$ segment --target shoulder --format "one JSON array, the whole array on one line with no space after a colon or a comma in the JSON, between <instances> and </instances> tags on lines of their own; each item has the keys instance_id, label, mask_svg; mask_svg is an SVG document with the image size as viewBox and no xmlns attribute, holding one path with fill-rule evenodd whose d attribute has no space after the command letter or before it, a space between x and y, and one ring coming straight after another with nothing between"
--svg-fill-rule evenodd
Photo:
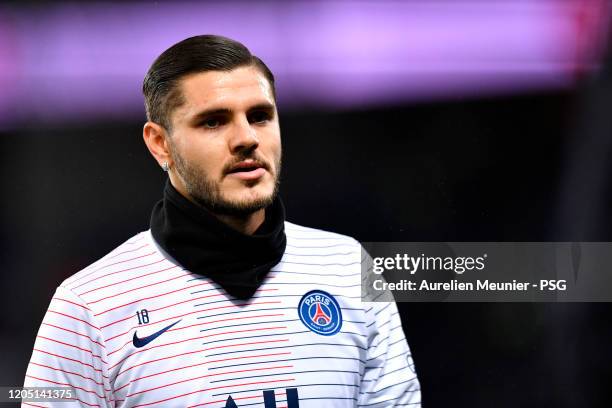
<instances>
[{"instance_id":1,"label":"shoulder","mask_svg":"<svg viewBox=\"0 0 612 408\"><path fill-rule=\"evenodd\" d=\"M354 247L360 247L359 242L353 238L349 236L313 228L306 227L285 221L285 232L288 242L297 246L316 243L322 245L328 244L331 245L344 245Z\"/></svg>"},{"instance_id":2,"label":"shoulder","mask_svg":"<svg viewBox=\"0 0 612 408\"><path fill-rule=\"evenodd\" d=\"M132 269L147 262L158 254L158 251L152 240L150 231L145 231L139 233L125 241L100 259L83 269L74 274L62 282L59 286L69 290L80 288L97 281L103 280L110 270L122 270L127 272Z\"/></svg>"},{"instance_id":3,"label":"shoulder","mask_svg":"<svg viewBox=\"0 0 612 408\"><path fill-rule=\"evenodd\" d=\"M314 263L318 265L341 266L349 266L351 267L360 263L362 256L362 248L360 243L352 237L332 232L297 225L289 222L285 222L285 233L287 237L287 247L284 260L287 262Z\"/></svg>"}]
</instances>

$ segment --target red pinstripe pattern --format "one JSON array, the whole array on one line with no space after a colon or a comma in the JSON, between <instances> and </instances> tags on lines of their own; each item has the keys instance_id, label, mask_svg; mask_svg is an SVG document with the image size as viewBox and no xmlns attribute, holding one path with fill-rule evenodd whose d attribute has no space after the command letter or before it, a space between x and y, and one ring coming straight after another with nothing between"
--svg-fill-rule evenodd
<instances>
[{"instance_id":1,"label":"red pinstripe pattern","mask_svg":"<svg viewBox=\"0 0 612 408\"><path fill-rule=\"evenodd\" d=\"M53 313L61 315L69 318L75 320L79 321L86 324L91 327L99 331L100 331L100 328L86 321L69 315L64 313L59 312L52 310L48 310L49 313Z\"/></svg>"},{"instance_id":2,"label":"red pinstripe pattern","mask_svg":"<svg viewBox=\"0 0 612 408\"><path fill-rule=\"evenodd\" d=\"M80 304L64 299L56 297L54 300L63 301L74 305L80 307L89 311L91 311L91 309L84 305Z\"/></svg>"},{"instance_id":3,"label":"red pinstripe pattern","mask_svg":"<svg viewBox=\"0 0 612 408\"><path fill-rule=\"evenodd\" d=\"M46 340L58 343L66 346L75 348L82 351L86 352L99 359L102 363L106 364L106 361L102 359L102 357L93 353L91 350L85 349L71 344L54 339L47 337L39 335L38 338L42 338Z\"/></svg>"},{"instance_id":4,"label":"red pinstripe pattern","mask_svg":"<svg viewBox=\"0 0 612 408\"><path fill-rule=\"evenodd\" d=\"M81 296L105 288L116 285L124 283L132 280L139 279L143 277L169 270L171 269L179 267L175 265L174 266L164 269L145 274L131 278L109 284L99 287L94 288L84 292L82 292L78 295ZM161 259L157 261L150 264L142 265L135 269L140 269L165 261L165 259ZM95 280L99 280L108 276L103 276ZM116 273L125 271L125 270L116 272Z\"/></svg>"},{"instance_id":5,"label":"red pinstripe pattern","mask_svg":"<svg viewBox=\"0 0 612 408\"><path fill-rule=\"evenodd\" d=\"M192 303L196 300L200 300L205 298L220 297L224 297L225 295L221 293L217 293L215 294L205 295L200 297L189 299L164 306L154 309L150 309L150 311L156 311L170 307L185 303Z\"/></svg>"},{"instance_id":6,"label":"red pinstripe pattern","mask_svg":"<svg viewBox=\"0 0 612 408\"><path fill-rule=\"evenodd\" d=\"M201 353L204 349L199 349L197 350L191 351L177 354L143 362L129 367L119 372L115 377L114 382L123 374L137 367L151 363L157 362L187 355ZM224 361L229 361L239 359L248 359L266 357L285 355L291 355L291 352L282 352L278 353L272 353L256 355L238 357L230 358L226 358L218 360L208 361L208 363L212 363Z\"/></svg>"},{"instance_id":7,"label":"red pinstripe pattern","mask_svg":"<svg viewBox=\"0 0 612 408\"><path fill-rule=\"evenodd\" d=\"M343 237L331 238L324 232L314 233L308 230L288 234L289 244L322 245L319 251L289 245L282 261L269 273L254 297L246 301L232 298L215 282L186 270L159 251L150 232L143 233L98 262L64 282L58 289L43 324L28 372L28 383L44 386L77 384L77 405L155 408L162 406L223 407L229 395L240 405L264 406L262 390L274 389L278 408L287 408L280 391L300 384L311 386L301 397L320 396L319 387L332 386L352 393L364 378L373 378L375 371L364 377L363 363L373 350L387 351L374 340L375 323L385 325L384 314L376 315L377 308L362 318L357 277L353 286L334 285L332 281L323 280L326 272L333 276L344 276L354 270L353 253L342 248L357 248L359 244ZM332 296L341 296L344 318L352 325L333 338L304 337L307 332L298 316L297 305L301 295L325 283L334 286ZM132 346L132 336L135 331L141 338L166 326L168 332L140 349ZM379 359L389 373L400 372L405 360L399 356L388 364ZM375 380L380 387L396 387L384 393L391 395L398 389L391 375ZM388 341L394 345L402 343L399 332L394 330ZM358 403L376 401L378 395L366 396L361 393ZM353 400L338 401L338 406L354 406ZM137 324L136 310L143 313L139 317L149 323ZM285 269L282 262L299 264ZM389 327L401 327L401 322L394 321ZM395 346L392 356L402 351ZM288 275L292 272L305 275Z\"/></svg>"},{"instance_id":8,"label":"red pinstripe pattern","mask_svg":"<svg viewBox=\"0 0 612 408\"><path fill-rule=\"evenodd\" d=\"M169 317L164 319L158 320L155 322L141 325L137 325L133 326L128 330L127 331L107 339L107 342L112 340L118 337L122 336L139 327L144 327L170 320L198 313L201 311L195 310L194 311L182 314ZM117 323L134 317L134 315L131 315L127 317L113 323Z\"/></svg>"},{"instance_id":9,"label":"red pinstripe pattern","mask_svg":"<svg viewBox=\"0 0 612 408\"><path fill-rule=\"evenodd\" d=\"M204 312L205 311L223 308L234 307L241 306L232 304L232 305L221 306L202 310L198 310L180 315L170 317L157 321L153 323L149 323L144 325L132 326L132 328L123 333L121 333L108 339L107 341L111 340L124 335L137 328L149 326L153 324L158 324L170 320L174 320L187 315ZM112 351L107 354L109 357L114 354L126 347L126 346L133 341L129 340L122 345L116 349ZM267 304L275 304L282 303L279 301L270 301L268 302L253 302L252 305ZM251 329L239 331L229 332L226 333L238 333L248 331L266 330L261 328L259 329ZM218 335L223 333L204 335L200 337L196 337L195 339L200 338L204 338L213 336ZM180 327L178 328L171 329L168 331L182 330L187 327ZM202 297L209 297L220 296L220 294L213 295L207 295ZM164 308L159 308L157 309L152 309L150 312L162 309ZM125 359L114 365L115 366L120 363L124 361ZM125 319L130 318L134 316L131 315ZM286 326L281 326L280 328L286 328ZM272 290L278 290L276 289L269 289ZM180 303L185 303L183 302L177 302ZM228 320L233 320L231 319L225 319ZM195 325L191 325L190 327Z\"/></svg>"},{"instance_id":10,"label":"red pinstripe pattern","mask_svg":"<svg viewBox=\"0 0 612 408\"><path fill-rule=\"evenodd\" d=\"M200 349L192 351L177 354L156 359L147 361L142 363L136 364L125 369L117 373L113 382L121 375L130 370L137 367L147 364L160 361L191 354L201 353L203 349Z\"/></svg>"},{"instance_id":11,"label":"red pinstripe pattern","mask_svg":"<svg viewBox=\"0 0 612 408\"><path fill-rule=\"evenodd\" d=\"M92 369L97 372L100 372L103 377L108 379L108 376L107 376L103 374L101 369L96 368L92 365L87 363L85 363L79 360L67 357L61 355L48 352L38 349L34 348L33 350L38 352L56 357L72 361L91 368Z\"/></svg>"},{"instance_id":12,"label":"red pinstripe pattern","mask_svg":"<svg viewBox=\"0 0 612 408\"><path fill-rule=\"evenodd\" d=\"M71 286L77 282L95 273L111 266L112 266L128 262L148 256L156 254L156 250L152 252L148 253L137 257L124 260L109 264L103 265L87 274L85 274L76 279L68 284ZM70 289L76 289L81 286L92 281L89 281L73 287Z\"/></svg>"},{"instance_id":13,"label":"red pinstripe pattern","mask_svg":"<svg viewBox=\"0 0 612 408\"><path fill-rule=\"evenodd\" d=\"M172 343L166 343L146 348L143 349L139 351L133 353L123 359L113 366L110 368L113 368L118 364L122 362L133 355L137 354L146 350L147 350L168 345L179 343L186 341L200 339L205 337L207 336L197 336L199 337L195 337ZM129 344L131 344L133 340L130 340L116 350L112 351L114 352L109 353L109 355L113 354L119 351Z\"/></svg>"},{"instance_id":14,"label":"red pinstripe pattern","mask_svg":"<svg viewBox=\"0 0 612 408\"><path fill-rule=\"evenodd\" d=\"M146 243L145 244L137 248L120 252L120 253L109 256L106 260L114 259L115 258L126 253L136 252L137 251L144 248L150 246L148 245L150 244ZM143 236L142 238L134 242L126 242L126 244L131 245L135 244L141 241L141 240L145 238Z\"/></svg>"},{"instance_id":15,"label":"red pinstripe pattern","mask_svg":"<svg viewBox=\"0 0 612 408\"><path fill-rule=\"evenodd\" d=\"M199 379L229 374L234 373L242 372L257 371L273 369L286 368L292 368L292 365L288 365L286 366L280 366L263 368L246 370L241 370L225 373L219 373L207 374L197 377L190 378L172 383L163 384L153 388L143 390L129 394L125 396L127 398L139 394L170 386L195 380ZM279 373L278 375L283 375L283 373Z\"/></svg>"},{"instance_id":16,"label":"red pinstripe pattern","mask_svg":"<svg viewBox=\"0 0 612 408\"><path fill-rule=\"evenodd\" d=\"M189 395L200 392L230 387L236 387L248 385L263 384L278 382L295 381L294 377L287 379L282 379L271 381L267 381L255 382L239 384L209 388L198 390L186 393L161 400L156 401L142 404L135 405L131 408L134 408L142 406L146 406L156 404L164 402Z\"/></svg>"},{"instance_id":17,"label":"red pinstripe pattern","mask_svg":"<svg viewBox=\"0 0 612 408\"><path fill-rule=\"evenodd\" d=\"M171 345L183 343L189 341L196 340L208 337L209 336L206 335L185 339L178 341L156 345L151 347L144 348L138 351L132 353L119 361L115 364L109 367L109 370L111 370L118 365L122 363L129 358L137 354L154 349ZM260 342L248 343L232 345L229 345L214 347L212 349L218 348L222 348L235 346L253 344L261 344L277 342L290 341L287 339L282 339L278 340L268 340ZM203 351L211 350L211 348L203 349Z\"/></svg>"},{"instance_id":18,"label":"red pinstripe pattern","mask_svg":"<svg viewBox=\"0 0 612 408\"><path fill-rule=\"evenodd\" d=\"M116 274L138 269L157 264L164 261L166 259L162 258L154 262L147 264L143 264L128 268L105 274L91 279L73 288L76 289L83 286L96 281L104 279ZM148 256L156 253L151 253L146 255Z\"/></svg>"},{"instance_id":19,"label":"red pinstripe pattern","mask_svg":"<svg viewBox=\"0 0 612 408\"><path fill-rule=\"evenodd\" d=\"M103 348L107 348L106 347L105 345L98 342L90 337L86 335L73 330L67 329L62 327L47 323L43 322L42 325L50 326L64 331L70 332L79 336L81 336L87 338L93 343L94 343Z\"/></svg>"},{"instance_id":20,"label":"red pinstripe pattern","mask_svg":"<svg viewBox=\"0 0 612 408\"><path fill-rule=\"evenodd\" d=\"M199 284L187 287L181 288L168 292L135 300L131 302L114 307L98 313L94 314L94 316L99 316L108 312L114 310L136 303L140 302L144 300L147 300L170 294L200 286L210 284L209 282L204 282ZM101 327L103 328L115 323L111 323Z\"/></svg>"},{"instance_id":21,"label":"red pinstripe pattern","mask_svg":"<svg viewBox=\"0 0 612 408\"><path fill-rule=\"evenodd\" d=\"M117 392L129 385L133 383L143 379L148 378L159 375L164 374L171 372L178 371L203 365L208 364L208 362L202 362L200 363L194 364L186 366L176 368L144 376L138 377L133 379L121 386L117 388L115 388L115 392Z\"/></svg>"},{"instance_id":22,"label":"red pinstripe pattern","mask_svg":"<svg viewBox=\"0 0 612 408\"><path fill-rule=\"evenodd\" d=\"M109 255L113 254L112 256L104 257L85 268L83 271L84 272L90 271L92 268L96 268L102 264L103 264L109 260L117 257L126 253L134 252L146 247L150 245L147 243L144 245L136 249L123 251L113 255L114 250L110 252ZM83 278L77 275L79 274L75 274L69 278L65 282L67 286ZM132 245L137 243L143 240L146 237L143 235L136 239L132 242L125 242L124 245ZM115 249L116 250L120 249L121 246Z\"/></svg>"},{"instance_id":23,"label":"red pinstripe pattern","mask_svg":"<svg viewBox=\"0 0 612 408\"><path fill-rule=\"evenodd\" d=\"M208 364L211 363L208 361L203 362L186 366L172 369L136 378L131 380L127 383L117 388L115 388L115 392L117 392L129 385L133 383L142 379L148 378L159 375L171 372ZM240 371L236 371L232 372L226 372L222 374L217 374L220 375L235 373ZM291 354L289 353L276 353L279 354ZM269 355L261 355L264 356L271 356ZM243 358L248 358L247 356ZM252 369L255 370L257 369Z\"/></svg>"},{"instance_id":24,"label":"red pinstripe pattern","mask_svg":"<svg viewBox=\"0 0 612 408\"><path fill-rule=\"evenodd\" d=\"M93 304L99 302L103 300L109 299L129 293L134 291L169 282L186 276L185 272L181 273L181 274L168 279L152 283L138 287L127 290L123 292L118 293L108 296L92 301L86 302L89 304Z\"/></svg>"},{"instance_id":25,"label":"red pinstripe pattern","mask_svg":"<svg viewBox=\"0 0 612 408\"><path fill-rule=\"evenodd\" d=\"M45 378L37 377L29 375L26 375L26 377L35 379L58 385L68 386L85 392L94 395L100 399L107 401L107 397L103 395L101 396L94 391L90 390L68 383L59 382L55 381ZM85 403L89 406L90 404Z\"/></svg>"},{"instance_id":26,"label":"red pinstripe pattern","mask_svg":"<svg viewBox=\"0 0 612 408\"><path fill-rule=\"evenodd\" d=\"M185 339L179 341L167 343L159 344L154 346L143 348L140 350L134 352L120 360L115 364L109 367L109 370L111 370L118 365L122 363L129 358L138 354L154 349L171 345L177 344L202 338L201 335L200 337L196 337Z\"/></svg>"},{"instance_id":27,"label":"red pinstripe pattern","mask_svg":"<svg viewBox=\"0 0 612 408\"><path fill-rule=\"evenodd\" d=\"M61 372L78 376L82 378L90 380L96 384L99 385L103 386L104 385L102 382L98 382L94 379L90 377L85 376L79 373L74 372L42 364L34 362L30 362L30 365L31 364L49 369L56 371L60 371ZM105 388L105 391L110 392L111 390Z\"/></svg>"},{"instance_id":28,"label":"red pinstripe pattern","mask_svg":"<svg viewBox=\"0 0 612 408\"><path fill-rule=\"evenodd\" d=\"M230 332L220 333L209 334L194 338L194 339L211 337L219 335L227 334L244 332L253 331L267 330L278 329L285 329L288 327L284 326L278 326L279 327L256 328L258 329L243 330ZM122 346L115 350L109 353L108 354L109 357L113 354L119 351L129 344L131 344L133 340L128 340L130 341L125 342ZM172 331L171 329L166 332L168 332ZM179 329L183 329L185 328L181 328Z\"/></svg>"},{"instance_id":29,"label":"red pinstripe pattern","mask_svg":"<svg viewBox=\"0 0 612 408\"><path fill-rule=\"evenodd\" d=\"M155 323L157 323L196 313L201 313L219 308L211 308L207 309L203 309L197 310L180 315L178 315L161 320L159 320ZM105 329L110 326L120 322L134 317L130 315L101 327ZM282 303L279 301L272 302L265 302L253 303L250 305L257 305L275 303ZM239 305L231 305L220 307L221 308L246 306L248 304L243 304ZM106 340L109 341L119 336L120 335L116 335ZM133 326L132 329L139 327L143 327L146 325L141 325L137 326ZM152 311L160 310L166 308L164 307L156 309L152 309ZM232 301L228 299L227 302ZM136 301L130 303L134 303L138 301ZM122 333L124 334L128 332Z\"/></svg>"},{"instance_id":30,"label":"red pinstripe pattern","mask_svg":"<svg viewBox=\"0 0 612 408\"><path fill-rule=\"evenodd\" d=\"M118 337L126 334L132 330L138 327L145 327L153 324L157 324L166 321L178 318L197 313L201 313L207 311L231 307L240 307L248 304L243 304L241 305L230 305L212 308L199 310L194 310L194 311L166 318L155 322L142 325L132 326L131 329L121 334L112 337L106 340L109 341ZM269 301L271 302L266 302L252 303L251 305L271 304L275 304L282 303L279 301ZM105 326L101 326L104 328L113 324L129 319L133 317L132 315L126 317ZM164 308L154 309L152 310L159 310ZM276 290L275 288L270 290ZM201 324L207 324L206 322Z\"/></svg>"},{"instance_id":31,"label":"red pinstripe pattern","mask_svg":"<svg viewBox=\"0 0 612 408\"><path fill-rule=\"evenodd\" d=\"M123 333L114 336L107 339L109 341L125 334L137 327L144 327L164 321L171 319L172 317L163 320L149 323L136 326L132 326L129 330ZM168 305L162 306L154 309L150 309L149 312L153 312L165 309L182 303L191 302L191 299L187 299L187 300ZM106 325L101 327L104 328L129 319L135 316L132 314L125 317ZM225 296L222 294L211 295L204 296L201 298L208 297L214 297ZM182 315L179 315L178 317L197 312L199 311L196 311Z\"/></svg>"}]
</instances>

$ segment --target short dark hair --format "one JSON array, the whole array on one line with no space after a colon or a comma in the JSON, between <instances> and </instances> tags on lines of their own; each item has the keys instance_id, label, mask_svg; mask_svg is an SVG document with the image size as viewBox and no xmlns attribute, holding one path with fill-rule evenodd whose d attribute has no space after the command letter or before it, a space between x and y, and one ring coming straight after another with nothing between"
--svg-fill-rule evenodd
<instances>
[{"instance_id":1,"label":"short dark hair","mask_svg":"<svg viewBox=\"0 0 612 408\"><path fill-rule=\"evenodd\" d=\"M201 35L188 38L172 46L165 51L153 62L144 79L142 88L145 99L145 107L148 120L159 124L170 132L171 128L170 113L185 102L178 86L179 79L189 74L208 71L230 71L239 67L248 66L254 66L262 72L269 82L275 99L276 99L273 74L261 59L254 55L242 44L234 40L222 36L212 35Z\"/></svg>"}]
</instances>

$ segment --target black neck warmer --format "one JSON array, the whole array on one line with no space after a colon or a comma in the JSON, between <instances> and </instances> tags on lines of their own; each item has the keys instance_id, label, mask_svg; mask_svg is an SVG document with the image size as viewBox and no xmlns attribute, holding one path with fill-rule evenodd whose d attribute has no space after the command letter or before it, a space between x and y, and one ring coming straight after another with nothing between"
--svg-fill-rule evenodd
<instances>
[{"instance_id":1,"label":"black neck warmer","mask_svg":"<svg viewBox=\"0 0 612 408\"><path fill-rule=\"evenodd\" d=\"M205 276L218 284L230 295L243 300L250 299L263 281L270 269L280 261L286 248L286 237L284 231L284 222L285 216L283 204L278 196L266 210L265 220L253 235L246 235L230 227L215 217L206 209L193 203L181 195L168 180L164 192L164 197L155 206L152 212L150 226L152 234L156 242L183 267L191 272Z\"/></svg>"}]
</instances>

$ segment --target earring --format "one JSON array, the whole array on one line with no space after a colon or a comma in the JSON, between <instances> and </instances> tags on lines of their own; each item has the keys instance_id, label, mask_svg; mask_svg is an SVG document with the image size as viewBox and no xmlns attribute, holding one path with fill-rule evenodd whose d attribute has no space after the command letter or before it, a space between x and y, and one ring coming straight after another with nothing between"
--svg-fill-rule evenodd
<instances>
[{"instance_id":1,"label":"earring","mask_svg":"<svg viewBox=\"0 0 612 408\"><path fill-rule=\"evenodd\" d=\"M169 170L169 166L168 162L165 162L162 164L162 168L164 172L168 172Z\"/></svg>"}]
</instances>

